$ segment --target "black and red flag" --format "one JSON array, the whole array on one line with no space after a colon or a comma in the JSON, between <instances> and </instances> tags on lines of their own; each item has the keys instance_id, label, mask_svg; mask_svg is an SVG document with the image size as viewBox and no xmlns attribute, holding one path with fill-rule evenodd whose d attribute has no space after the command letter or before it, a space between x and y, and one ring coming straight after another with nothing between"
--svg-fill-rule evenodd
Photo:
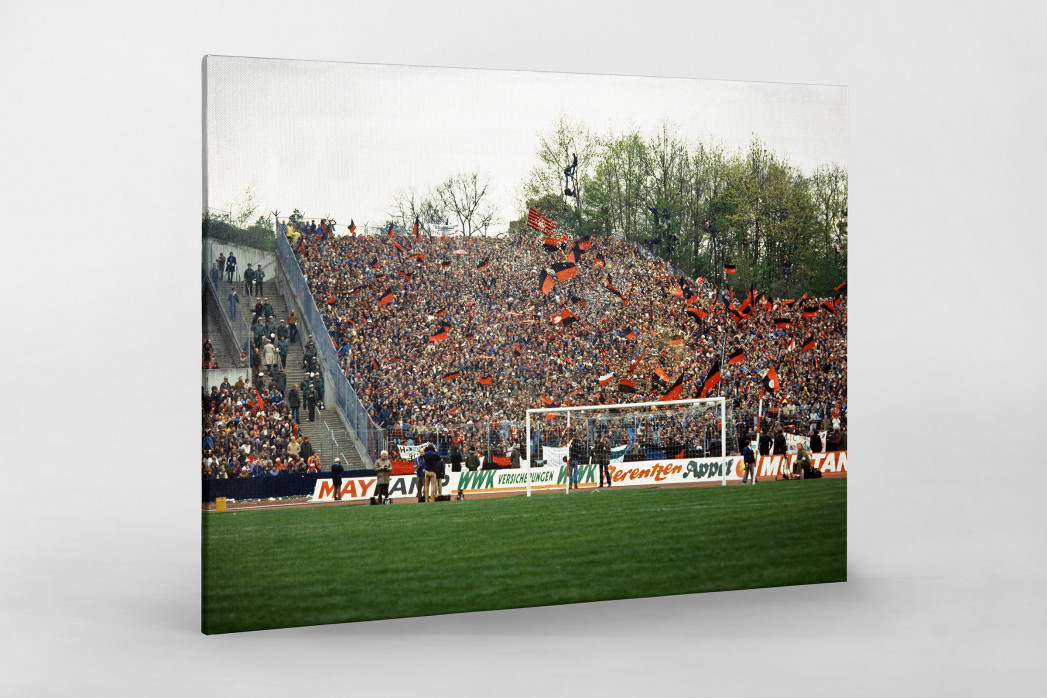
<instances>
[{"instance_id":1,"label":"black and red flag","mask_svg":"<svg viewBox=\"0 0 1047 698\"><path fill-rule=\"evenodd\" d=\"M443 380L448 381L457 378L461 377L462 374L458 371L453 371L448 373L443 376Z\"/></svg>"},{"instance_id":2,"label":"black and red flag","mask_svg":"<svg viewBox=\"0 0 1047 698\"><path fill-rule=\"evenodd\" d=\"M579 319L570 310L562 309L550 317L553 324L562 324L563 327L568 327Z\"/></svg>"},{"instance_id":3,"label":"black and red flag","mask_svg":"<svg viewBox=\"0 0 1047 698\"><path fill-rule=\"evenodd\" d=\"M583 251L589 249L592 245L591 239L591 235L586 235L576 241L576 247Z\"/></svg>"},{"instance_id":4,"label":"black and red flag","mask_svg":"<svg viewBox=\"0 0 1047 698\"><path fill-rule=\"evenodd\" d=\"M770 367L761 373L762 383L764 391L769 392L774 392L780 388L780 382L774 368Z\"/></svg>"},{"instance_id":5,"label":"black and red flag","mask_svg":"<svg viewBox=\"0 0 1047 698\"><path fill-rule=\"evenodd\" d=\"M792 306L796 303L796 299L790 299L786 300L781 301L785 307L792 308Z\"/></svg>"},{"instance_id":6,"label":"black and red flag","mask_svg":"<svg viewBox=\"0 0 1047 698\"><path fill-rule=\"evenodd\" d=\"M833 289L838 293L841 293L847 286L847 282L845 281Z\"/></svg>"},{"instance_id":7,"label":"black and red flag","mask_svg":"<svg viewBox=\"0 0 1047 698\"><path fill-rule=\"evenodd\" d=\"M393 239L393 246L405 254L409 254L409 251L398 242L397 240Z\"/></svg>"},{"instance_id":8,"label":"black and red flag","mask_svg":"<svg viewBox=\"0 0 1047 698\"><path fill-rule=\"evenodd\" d=\"M636 391L634 384L632 380L627 378L619 379L618 386L618 391L625 393L635 393Z\"/></svg>"},{"instance_id":9,"label":"black and red flag","mask_svg":"<svg viewBox=\"0 0 1047 698\"><path fill-rule=\"evenodd\" d=\"M607 289L625 303L625 298L623 294L613 286L610 275L602 281L607 288Z\"/></svg>"},{"instance_id":10,"label":"black and red flag","mask_svg":"<svg viewBox=\"0 0 1047 698\"><path fill-rule=\"evenodd\" d=\"M378 281L384 281L386 277L386 273L380 273L376 275L375 279Z\"/></svg>"},{"instance_id":11,"label":"black and red flag","mask_svg":"<svg viewBox=\"0 0 1047 698\"><path fill-rule=\"evenodd\" d=\"M354 221L351 219L350 223L348 227L349 230L351 234L355 235L356 226L355 225Z\"/></svg>"},{"instance_id":12,"label":"black and red flag","mask_svg":"<svg viewBox=\"0 0 1047 698\"><path fill-rule=\"evenodd\" d=\"M492 385L492 377L488 375L489 376L483 376L478 379L478 383L482 385Z\"/></svg>"},{"instance_id":13,"label":"black and red flag","mask_svg":"<svg viewBox=\"0 0 1047 698\"><path fill-rule=\"evenodd\" d=\"M586 299L580 297L575 295L574 293L570 293L569 297L572 303L579 306L584 307L587 303Z\"/></svg>"},{"instance_id":14,"label":"black and red flag","mask_svg":"<svg viewBox=\"0 0 1047 698\"><path fill-rule=\"evenodd\" d=\"M432 313L433 317L437 317L447 312L447 308L445 307L441 309Z\"/></svg>"},{"instance_id":15,"label":"black and red flag","mask_svg":"<svg viewBox=\"0 0 1047 698\"><path fill-rule=\"evenodd\" d=\"M402 270L397 270L400 275L409 280L413 279L414 275L414 273L406 272Z\"/></svg>"},{"instance_id":16,"label":"black and red flag","mask_svg":"<svg viewBox=\"0 0 1047 698\"><path fill-rule=\"evenodd\" d=\"M382 370L380 365L376 358L372 357L371 364L375 370L380 371Z\"/></svg>"},{"instance_id":17,"label":"black and red flag","mask_svg":"<svg viewBox=\"0 0 1047 698\"><path fill-rule=\"evenodd\" d=\"M737 269L736 264L725 264L724 269L725 273L730 274L736 273Z\"/></svg>"},{"instance_id":18,"label":"black and red flag","mask_svg":"<svg viewBox=\"0 0 1047 698\"><path fill-rule=\"evenodd\" d=\"M728 365L744 361L746 357L744 350L740 348L738 348L728 357L727 362Z\"/></svg>"},{"instance_id":19,"label":"black and red flag","mask_svg":"<svg viewBox=\"0 0 1047 698\"><path fill-rule=\"evenodd\" d=\"M808 319L816 317L818 312L818 307L804 307L802 311L803 316Z\"/></svg>"},{"instance_id":20,"label":"black and red flag","mask_svg":"<svg viewBox=\"0 0 1047 698\"><path fill-rule=\"evenodd\" d=\"M420 232L419 227L420 221L417 216L413 226L412 233L416 238L416 242L420 242L421 238L420 237Z\"/></svg>"},{"instance_id":21,"label":"black and red flag","mask_svg":"<svg viewBox=\"0 0 1047 698\"><path fill-rule=\"evenodd\" d=\"M598 266L602 268L606 268L606 265L604 257L598 253L597 253L595 257L593 262L594 266Z\"/></svg>"},{"instance_id":22,"label":"black and red flag","mask_svg":"<svg viewBox=\"0 0 1047 698\"><path fill-rule=\"evenodd\" d=\"M774 322L777 329L785 329L790 328L792 323L790 319L786 318L775 318Z\"/></svg>"},{"instance_id":23,"label":"black and red flag","mask_svg":"<svg viewBox=\"0 0 1047 698\"><path fill-rule=\"evenodd\" d=\"M560 249L558 245L547 242L543 242L543 250L549 253L553 253ZM551 238L545 238L546 241Z\"/></svg>"},{"instance_id":24,"label":"black and red flag","mask_svg":"<svg viewBox=\"0 0 1047 698\"><path fill-rule=\"evenodd\" d=\"M552 269L559 281L565 281L577 275L577 265L573 263L557 263L552 265Z\"/></svg>"},{"instance_id":25,"label":"black and red flag","mask_svg":"<svg viewBox=\"0 0 1047 698\"><path fill-rule=\"evenodd\" d=\"M831 301L823 301L820 306L820 308L824 309L831 313L835 313L835 307Z\"/></svg>"},{"instance_id":26,"label":"black and red flag","mask_svg":"<svg viewBox=\"0 0 1047 698\"><path fill-rule=\"evenodd\" d=\"M394 297L392 290L387 288L380 296L377 302L379 306L388 304L393 301Z\"/></svg>"},{"instance_id":27,"label":"black and red flag","mask_svg":"<svg viewBox=\"0 0 1047 698\"><path fill-rule=\"evenodd\" d=\"M625 370L630 373L634 371L640 363L642 358L638 358Z\"/></svg>"},{"instance_id":28,"label":"black and red flag","mask_svg":"<svg viewBox=\"0 0 1047 698\"><path fill-rule=\"evenodd\" d=\"M567 261L570 263L580 263L583 254L583 250L577 244L572 248L567 257Z\"/></svg>"},{"instance_id":29,"label":"black and red flag","mask_svg":"<svg viewBox=\"0 0 1047 698\"><path fill-rule=\"evenodd\" d=\"M626 328L625 334L623 335L625 339L630 340L636 339L638 335L632 328Z\"/></svg>"},{"instance_id":30,"label":"black and red flag","mask_svg":"<svg viewBox=\"0 0 1047 698\"><path fill-rule=\"evenodd\" d=\"M679 400L682 389L684 377L683 372L679 377L675 382L666 392L662 393L659 399L663 401Z\"/></svg>"},{"instance_id":31,"label":"black and red flag","mask_svg":"<svg viewBox=\"0 0 1047 698\"><path fill-rule=\"evenodd\" d=\"M517 345L514 345L512 350L513 354L517 356L521 356L523 354L523 350Z\"/></svg>"},{"instance_id":32,"label":"black and red flag","mask_svg":"<svg viewBox=\"0 0 1047 698\"><path fill-rule=\"evenodd\" d=\"M377 256L374 256L371 262L371 264L376 271L379 267L379 262Z\"/></svg>"},{"instance_id":33,"label":"black and red flag","mask_svg":"<svg viewBox=\"0 0 1047 698\"><path fill-rule=\"evenodd\" d=\"M554 286L556 281L555 277L550 275L544 270L542 270L539 277L539 281L540 289L544 295L548 295L548 294Z\"/></svg>"},{"instance_id":34,"label":"black and red flag","mask_svg":"<svg viewBox=\"0 0 1047 698\"><path fill-rule=\"evenodd\" d=\"M477 271L482 271L488 268L489 264L489 258L485 258L484 260L480 262L477 266Z\"/></svg>"},{"instance_id":35,"label":"black and red flag","mask_svg":"<svg viewBox=\"0 0 1047 698\"><path fill-rule=\"evenodd\" d=\"M394 236L394 224L391 224L388 233L388 237L391 238Z\"/></svg>"},{"instance_id":36,"label":"black and red flag","mask_svg":"<svg viewBox=\"0 0 1047 698\"><path fill-rule=\"evenodd\" d=\"M815 344L815 339L814 335L809 336L802 344L800 348L801 351L806 351L814 348Z\"/></svg>"},{"instance_id":37,"label":"black and red flag","mask_svg":"<svg viewBox=\"0 0 1047 698\"><path fill-rule=\"evenodd\" d=\"M710 391L720 382L721 376L721 367L719 358L715 358L713 363L703 381L700 393L699 398L705 398Z\"/></svg>"},{"instance_id":38,"label":"black and red flag","mask_svg":"<svg viewBox=\"0 0 1047 698\"><path fill-rule=\"evenodd\" d=\"M557 224L553 221L532 208L528 209L527 224L546 235L551 235L555 230Z\"/></svg>"},{"instance_id":39,"label":"black and red flag","mask_svg":"<svg viewBox=\"0 0 1047 698\"><path fill-rule=\"evenodd\" d=\"M440 265L444 268L449 268L452 264L451 260L443 260Z\"/></svg>"},{"instance_id":40,"label":"black and red flag","mask_svg":"<svg viewBox=\"0 0 1047 698\"><path fill-rule=\"evenodd\" d=\"M685 313L697 321L703 320L707 317L708 313L703 312L695 308L689 307L685 309Z\"/></svg>"},{"instance_id":41,"label":"black and red flag","mask_svg":"<svg viewBox=\"0 0 1047 698\"><path fill-rule=\"evenodd\" d=\"M429 336L429 342L437 342L444 341L448 339L446 329L442 329L439 333Z\"/></svg>"},{"instance_id":42,"label":"black and red flag","mask_svg":"<svg viewBox=\"0 0 1047 698\"><path fill-rule=\"evenodd\" d=\"M806 291L803 296L799 299L799 303L803 304L802 303L807 300L808 296L808 294Z\"/></svg>"}]
</instances>

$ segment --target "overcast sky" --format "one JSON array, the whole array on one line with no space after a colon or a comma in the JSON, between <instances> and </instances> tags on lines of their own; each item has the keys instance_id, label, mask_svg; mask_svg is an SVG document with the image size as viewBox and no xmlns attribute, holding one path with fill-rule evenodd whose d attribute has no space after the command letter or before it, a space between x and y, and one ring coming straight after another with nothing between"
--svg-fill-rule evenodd
<instances>
[{"instance_id":1,"label":"overcast sky","mask_svg":"<svg viewBox=\"0 0 1047 698\"><path fill-rule=\"evenodd\" d=\"M561 115L604 133L636 127L649 136L667 119L689 145L700 140L723 142L731 150L745 147L754 135L806 173L824 164L847 165L847 93L844 87L525 72L516 72L219 57L206 59L207 169L208 206L225 209L241 200L249 184L256 193L260 213L277 210L284 216L297 207L307 218L331 215L341 224L383 222L395 193L414 185L421 193L458 171L475 171L489 175L502 226L523 213L517 208L519 184L536 164L538 133L549 131Z\"/></svg>"}]
</instances>

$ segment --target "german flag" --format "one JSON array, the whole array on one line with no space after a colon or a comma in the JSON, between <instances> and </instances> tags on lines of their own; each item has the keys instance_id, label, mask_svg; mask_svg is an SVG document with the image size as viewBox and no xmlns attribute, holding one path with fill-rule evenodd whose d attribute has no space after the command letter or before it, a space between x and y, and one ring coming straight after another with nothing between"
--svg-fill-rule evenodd
<instances>
[{"instance_id":1,"label":"german flag","mask_svg":"<svg viewBox=\"0 0 1047 698\"><path fill-rule=\"evenodd\" d=\"M732 264L725 264L724 269L725 273L730 274L736 273L737 269L736 265Z\"/></svg>"},{"instance_id":2,"label":"german flag","mask_svg":"<svg viewBox=\"0 0 1047 698\"><path fill-rule=\"evenodd\" d=\"M489 264L489 258L485 258L484 260L480 262L477 266L477 271L482 271L488 268Z\"/></svg>"},{"instance_id":3,"label":"german flag","mask_svg":"<svg viewBox=\"0 0 1047 698\"><path fill-rule=\"evenodd\" d=\"M420 221L417 216L413 226L412 233L416 238L416 242L420 242L420 232L419 227Z\"/></svg>"},{"instance_id":4,"label":"german flag","mask_svg":"<svg viewBox=\"0 0 1047 698\"><path fill-rule=\"evenodd\" d=\"M775 318L774 323L777 329L786 329L790 328L792 323L790 319L786 318Z\"/></svg>"},{"instance_id":5,"label":"german flag","mask_svg":"<svg viewBox=\"0 0 1047 698\"><path fill-rule=\"evenodd\" d=\"M846 281L835 287L836 288L834 290L838 293L842 292L847 286L847 282Z\"/></svg>"},{"instance_id":6,"label":"german flag","mask_svg":"<svg viewBox=\"0 0 1047 698\"><path fill-rule=\"evenodd\" d=\"M391 238L394 236L394 224L391 224L389 229L388 232L388 237Z\"/></svg>"},{"instance_id":7,"label":"german flag","mask_svg":"<svg viewBox=\"0 0 1047 698\"><path fill-rule=\"evenodd\" d=\"M541 292L547 296L554 286L556 281L554 276L549 275L545 270L542 270L539 276L539 283Z\"/></svg>"},{"instance_id":8,"label":"german flag","mask_svg":"<svg viewBox=\"0 0 1047 698\"><path fill-rule=\"evenodd\" d=\"M803 342L800 348L801 351L806 351L815 348L815 338L813 334Z\"/></svg>"},{"instance_id":9,"label":"german flag","mask_svg":"<svg viewBox=\"0 0 1047 698\"><path fill-rule=\"evenodd\" d=\"M738 347L728 358L727 363L729 365L741 362L746 359L745 351Z\"/></svg>"},{"instance_id":10,"label":"german flag","mask_svg":"<svg viewBox=\"0 0 1047 698\"><path fill-rule=\"evenodd\" d=\"M606 385L610 383L613 379L613 372L601 376L600 375L598 379L600 385Z\"/></svg>"},{"instance_id":11,"label":"german flag","mask_svg":"<svg viewBox=\"0 0 1047 698\"><path fill-rule=\"evenodd\" d=\"M527 218L527 224L545 235L550 235L555 231L557 224L553 221L540 213L533 208L529 208Z\"/></svg>"},{"instance_id":12,"label":"german flag","mask_svg":"<svg viewBox=\"0 0 1047 698\"><path fill-rule=\"evenodd\" d=\"M593 262L594 266L597 266L602 268L606 268L605 258L600 254L596 254Z\"/></svg>"},{"instance_id":13,"label":"german flag","mask_svg":"<svg viewBox=\"0 0 1047 698\"><path fill-rule=\"evenodd\" d=\"M552 269L559 281L565 281L577 275L577 265L573 263L557 263L552 265Z\"/></svg>"},{"instance_id":14,"label":"german flag","mask_svg":"<svg viewBox=\"0 0 1047 698\"><path fill-rule=\"evenodd\" d=\"M349 230L351 234L355 235L356 226L352 218L348 227Z\"/></svg>"},{"instance_id":15,"label":"german flag","mask_svg":"<svg viewBox=\"0 0 1047 698\"><path fill-rule=\"evenodd\" d=\"M802 311L804 318L810 319L816 317L818 312L818 307L804 307Z\"/></svg>"},{"instance_id":16,"label":"german flag","mask_svg":"<svg viewBox=\"0 0 1047 698\"><path fill-rule=\"evenodd\" d=\"M685 309L685 313L697 321L703 320L707 317L708 313L703 312L695 308L689 307Z\"/></svg>"},{"instance_id":17,"label":"german flag","mask_svg":"<svg viewBox=\"0 0 1047 698\"><path fill-rule=\"evenodd\" d=\"M444 375L443 378L444 381L449 381L461 377L461 373L457 371L453 371Z\"/></svg>"},{"instance_id":18,"label":"german flag","mask_svg":"<svg viewBox=\"0 0 1047 698\"><path fill-rule=\"evenodd\" d=\"M761 373L763 389L767 392L773 392L779 389L781 386L774 367L770 367Z\"/></svg>"},{"instance_id":19,"label":"german flag","mask_svg":"<svg viewBox=\"0 0 1047 698\"><path fill-rule=\"evenodd\" d=\"M716 358L703 381L700 393L699 398L705 398L710 391L719 383L721 378L720 365L720 360Z\"/></svg>"},{"instance_id":20,"label":"german flag","mask_svg":"<svg viewBox=\"0 0 1047 698\"><path fill-rule=\"evenodd\" d=\"M492 385L492 376L483 376L478 379L478 383L481 385Z\"/></svg>"},{"instance_id":21,"label":"german flag","mask_svg":"<svg viewBox=\"0 0 1047 698\"><path fill-rule=\"evenodd\" d=\"M666 392L662 393L659 399L662 401L668 401L680 399L684 378L684 374L681 374L675 382Z\"/></svg>"},{"instance_id":22,"label":"german flag","mask_svg":"<svg viewBox=\"0 0 1047 698\"><path fill-rule=\"evenodd\" d=\"M447 340L448 338L447 334L445 329L442 329L439 333L429 336L429 342L438 342Z\"/></svg>"},{"instance_id":23,"label":"german flag","mask_svg":"<svg viewBox=\"0 0 1047 698\"><path fill-rule=\"evenodd\" d=\"M634 384L632 380L627 378L619 379L618 386L618 391L624 393L635 393L636 391Z\"/></svg>"},{"instance_id":24,"label":"german flag","mask_svg":"<svg viewBox=\"0 0 1047 698\"><path fill-rule=\"evenodd\" d=\"M380 296L377 302L378 306L387 305L393 301L394 297L392 290L387 288Z\"/></svg>"}]
</instances>

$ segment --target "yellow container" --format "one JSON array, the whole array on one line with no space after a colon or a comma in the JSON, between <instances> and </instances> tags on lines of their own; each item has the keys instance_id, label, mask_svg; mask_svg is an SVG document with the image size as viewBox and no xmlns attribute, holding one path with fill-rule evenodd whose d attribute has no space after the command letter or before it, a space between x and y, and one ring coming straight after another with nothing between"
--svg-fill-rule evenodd
<instances>
[{"instance_id":1,"label":"yellow container","mask_svg":"<svg viewBox=\"0 0 1047 698\"><path fill-rule=\"evenodd\" d=\"M216 512L226 512L226 497L216 497L216 509L215 507Z\"/></svg>"}]
</instances>

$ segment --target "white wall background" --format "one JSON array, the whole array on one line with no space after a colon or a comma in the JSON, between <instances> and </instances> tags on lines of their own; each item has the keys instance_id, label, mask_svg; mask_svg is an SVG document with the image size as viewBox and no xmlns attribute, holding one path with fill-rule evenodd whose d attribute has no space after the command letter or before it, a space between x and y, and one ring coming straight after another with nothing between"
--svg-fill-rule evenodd
<instances>
[{"instance_id":1,"label":"white wall background","mask_svg":"<svg viewBox=\"0 0 1047 698\"><path fill-rule=\"evenodd\" d=\"M7 340L0 386L5 450L0 513L0 693L7 695L183 695L193 692L273 694L341 688L392 695L623 695L748 694L768 688L776 695L1037 695L1043 692L1046 629L1042 454L1019 448L1038 432L1044 382L1040 263L1046 258L1041 209L1045 185L1043 4L874 2L860 7L831 2L718 4L596 2L458 3L215 2L83 4L13 0L0 8L0 135L6 317L26 334ZM287 630L208 638L199 635L198 370L199 215L201 203L201 58L204 53L850 85L851 390L848 584L713 594ZM68 364L75 342L94 342L122 379L109 383L43 369ZM421 676L389 674L396 652L432 647L451 679L423 689ZM546 670L536 675L469 658L495 647L545 656ZM32 417L51 407L53 389L62 389L68 418L44 421ZM156 360L163 360L172 373L156 381Z\"/></svg>"}]
</instances>

